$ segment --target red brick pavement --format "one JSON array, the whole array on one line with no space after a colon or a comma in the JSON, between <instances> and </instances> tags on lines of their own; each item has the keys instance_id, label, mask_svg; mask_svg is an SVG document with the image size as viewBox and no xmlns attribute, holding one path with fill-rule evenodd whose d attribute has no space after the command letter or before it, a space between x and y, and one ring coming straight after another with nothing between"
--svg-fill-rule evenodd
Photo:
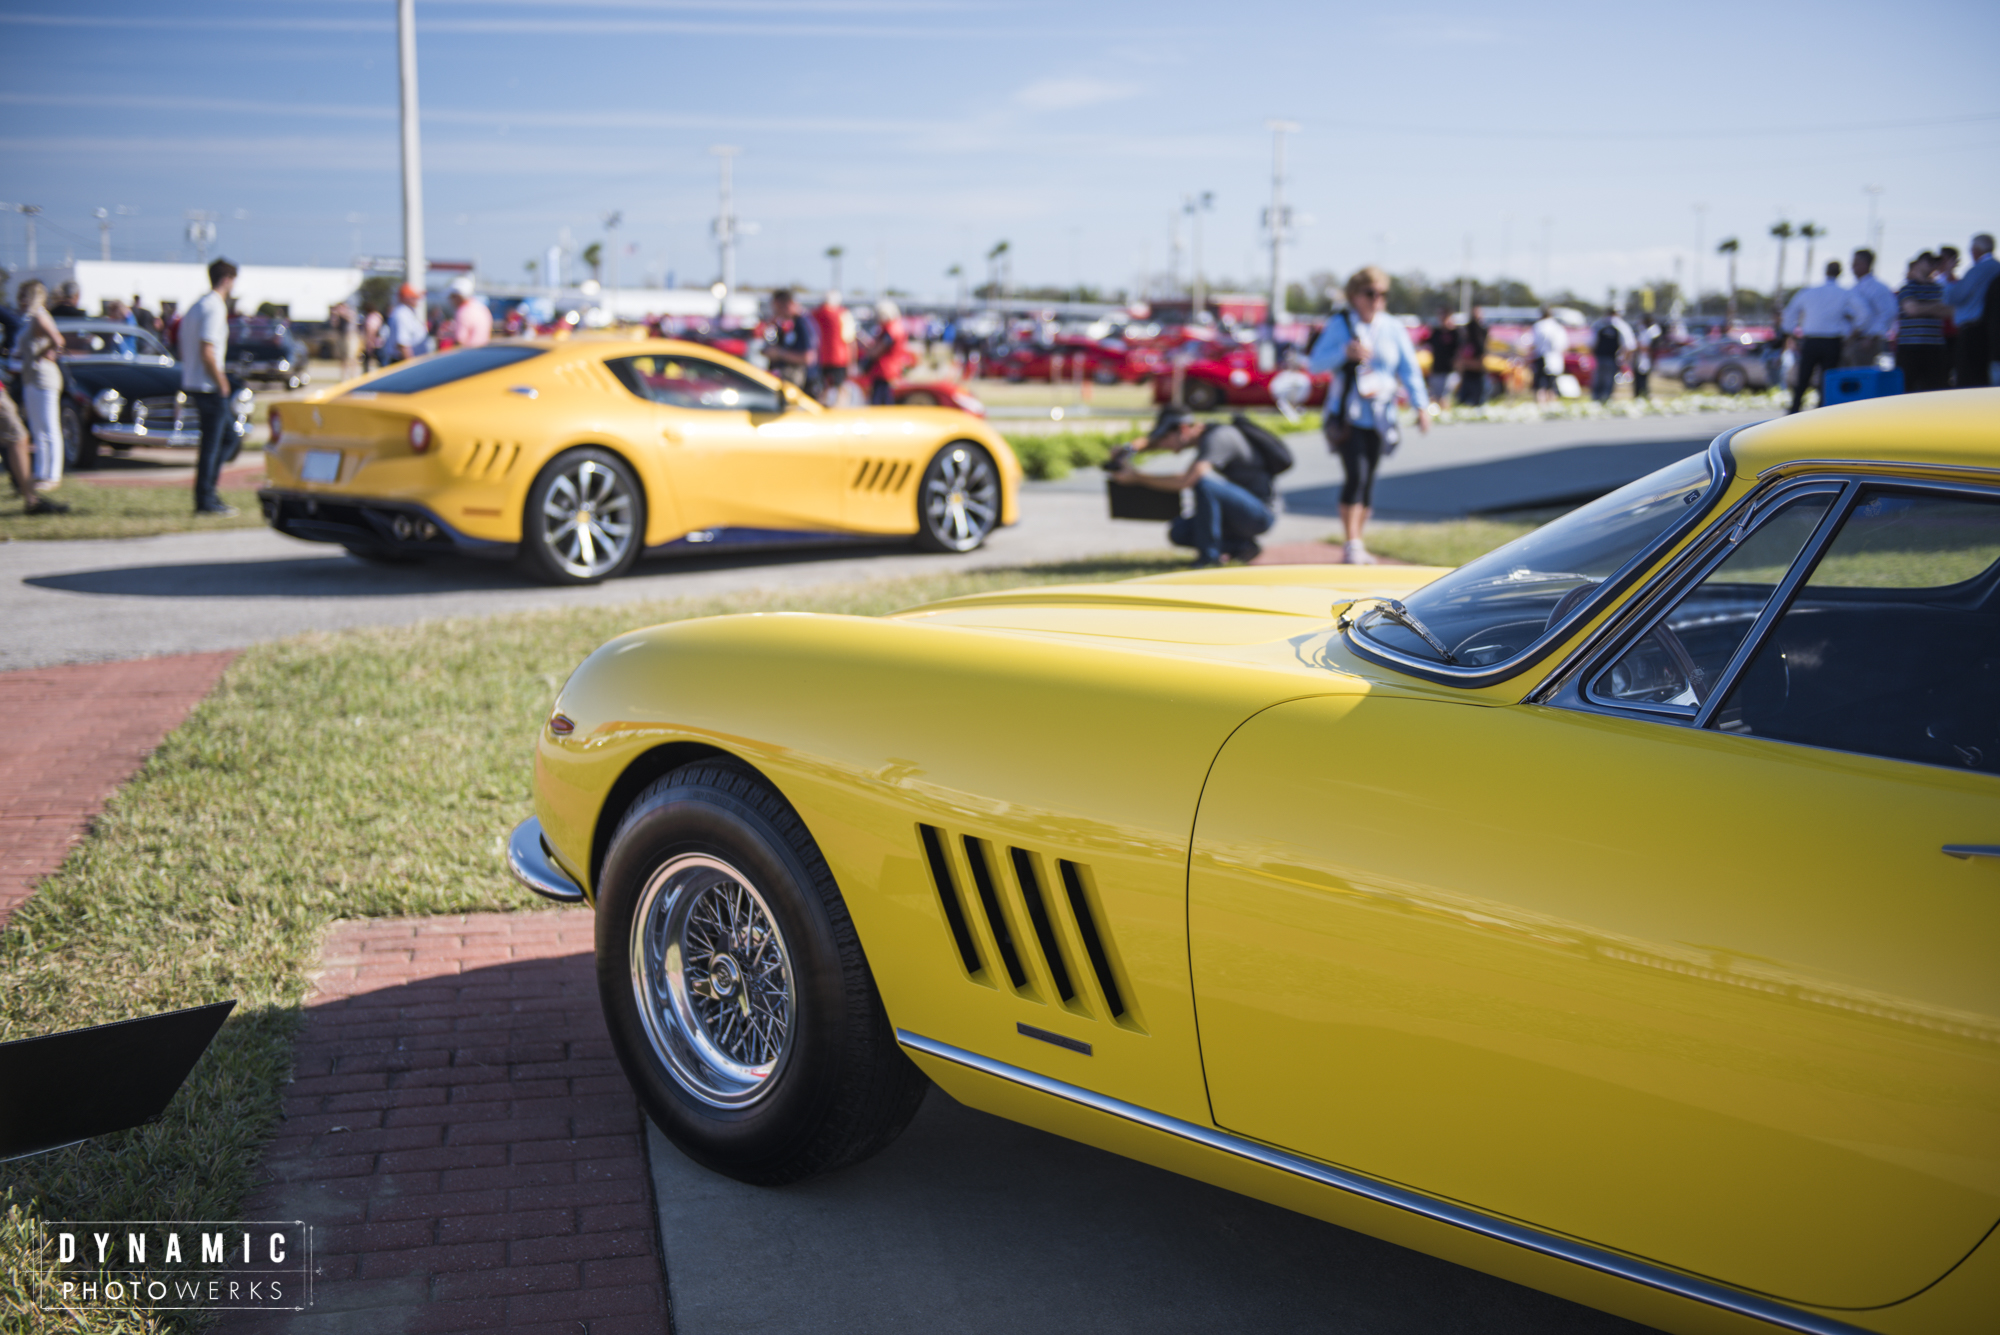
<instances>
[{"instance_id":1,"label":"red brick pavement","mask_svg":"<svg viewBox=\"0 0 2000 1335\"><path fill-rule=\"evenodd\" d=\"M36 883L57 868L112 792L131 776L156 746L210 690L237 653L229 651L0 672L0 716L12 717L16 744L0 750L0 924L31 894Z\"/></svg>"},{"instance_id":2,"label":"red brick pavement","mask_svg":"<svg viewBox=\"0 0 2000 1335\"><path fill-rule=\"evenodd\" d=\"M298 1314L262 1314L224 1322L226 1335L324 1335L383 1331L441 1333L499 1328L559 1335L660 1335L669 1325L640 1113L610 1048L595 987L590 909L337 923L326 945L278 1136L267 1152L268 1183L243 1217L301 1219L314 1226L319 1267L312 1310Z\"/></svg>"},{"instance_id":3,"label":"red brick pavement","mask_svg":"<svg viewBox=\"0 0 2000 1335\"><path fill-rule=\"evenodd\" d=\"M195 471L193 467L170 467L155 471L106 473L77 473L69 475L73 480L94 486L121 487L191 487ZM219 473L218 484L222 488L260 487L265 481L265 465L259 460L254 462L227 466Z\"/></svg>"}]
</instances>

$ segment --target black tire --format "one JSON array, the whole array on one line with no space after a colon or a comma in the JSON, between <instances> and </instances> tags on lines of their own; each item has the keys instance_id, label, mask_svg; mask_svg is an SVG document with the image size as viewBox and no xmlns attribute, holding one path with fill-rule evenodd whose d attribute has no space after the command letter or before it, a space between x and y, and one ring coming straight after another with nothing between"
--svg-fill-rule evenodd
<instances>
[{"instance_id":1,"label":"black tire","mask_svg":"<svg viewBox=\"0 0 2000 1335\"><path fill-rule=\"evenodd\" d=\"M523 512L520 560L535 577L559 586L592 584L625 574L637 562L643 547L646 519L645 496L634 474L620 456L599 447L578 447L561 453L544 467L529 490ZM592 523L564 522L582 516L587 501ZM586 546L579 530L586 528L594 535ZM608 555L600 542L610 545Z\"/></svg>"},{"instance_id":2,"label":"black tire","mask_svg":"<svg viewBox=\"0 0 2000 1335\"><path fill-rule=\"evenodd\" d=\"M988 451L971 441L955 441L941 448L926 468L917 492L918 528L914 543L920 550L963 554L980 548L1000 521L1001 493L999 473Z\"/></svg>"},{"instance_id":3,"label":"black tire","mask_svg":"<svg viewBox=\"0 0 2000 1335\"><path fill-rule=\"evenodd\" d=\"M83 472L95 470L99 465L100 443L96 437L84 429L82 416L73 402L65 396L60 405L59 420L65 459L65 470Z\"/></svg>"},{"instance_id":4,"label":"black tire","mask_svg":"<svg viewBox=\"0 0 2000 1335\"><path fill-rule=\"evenodd\" d=\"M1699 388L1703 382L1700 374L1690 365L1682 370L1680 378L1684 388L1691 391Z\"/></svg>"},{"instance_id":5,"label":"black tire","mask_svg":"<svg viewBox=\"0 0 2000 1335\"><path fill-rule=\"evenodd\" d=\"M1721 393L1734 395L1743 393L1748 388L1749 380L1746 370L1739 365L1732 363L1723 366L1717 373L1716 384Z\"/></svg>"},{"instance_id":6,"label":"black tire","mask_svg":"<svg viewBox=\"0 0 2000 1335\"><path fill-rule=\"evenodd\" d=\"M1185 403L1190 410L1198 412L1208 412L1216 410L1222 405L1223 395L1219 387L1207 381L1194 380L1185 382L1183 392Z\"/></svg>"},{"instance_id":7,"label":"black tire","mask_svg":"<svg viewBox=\"0 0 2000 1335\"><path fill-rule=\"evenodd\" d=\"M597 883L596 958L602 1004L615 1050L648 1116L689 1158L738 1181L769 1186L804 1180L864 1160L893 1142L915 1115L930 1082L898 1047L841 894L815 844L790 805L750 768L732 760L704 760L673 771L644 790L620 820ZM760 1017L777 1010L769 980L774 972L784 987L780 1038L755 1025L748 999L755 983ZM704 1064L708 1049L727 1057L759 1057L763 1074L737 1085L735 1071ZM725 901L751 906L747 917L728 919L742 929L717 936L704 912ZM728 947L709 953L688 938L699 928ZM737 1006L746 1020L730 1036Z\"/></svg>"}]
</instances>

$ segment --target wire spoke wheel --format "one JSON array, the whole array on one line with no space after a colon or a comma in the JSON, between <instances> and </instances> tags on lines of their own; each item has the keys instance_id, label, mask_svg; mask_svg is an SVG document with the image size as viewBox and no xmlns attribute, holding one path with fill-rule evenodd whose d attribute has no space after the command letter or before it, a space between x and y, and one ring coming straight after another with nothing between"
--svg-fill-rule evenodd
<instances>
[{"instance_id":1,"label":"wire spoke wheel","mask_svg":"<svg viewBox=\"0 0 2000 1335\"><path fill-rule=\"evenodd\" d=\"M620 574L635 560L643 528L643 505L635 482L623 463L607 452L588 447L558 458L537 482L525 515L524 538L534 564L547 576L563 583L587 583Z\"/></svg>"},{"instance_id":2,"label":"wire spoke wheel","mask_svg":"<svg viewBox=\"0 0 2000 1335\"><path fill-rule=\"evenodd\" d=\"M927 468L920 496L920 544L936 551L968 552L982 545L1000 520L1001 500L998 470L985 450L969 443L947 445Z\"/></svg>"},{"instance_id":3,"label":"wire spoke wheel","mask_svg":"<svg viewBox=\"0 0 2000 1335\"><path fill-rule=\"evenodd\" d=\"M793 968L784 939L765 900L743 875L725 861L705 854L685 854L669 860L650 878L640 896L630 958L631 983L654 1053L688 1094L717 1108L744 1108L763 1098L784 1064L796 1025Z\"/></svg>"}]
</instances>

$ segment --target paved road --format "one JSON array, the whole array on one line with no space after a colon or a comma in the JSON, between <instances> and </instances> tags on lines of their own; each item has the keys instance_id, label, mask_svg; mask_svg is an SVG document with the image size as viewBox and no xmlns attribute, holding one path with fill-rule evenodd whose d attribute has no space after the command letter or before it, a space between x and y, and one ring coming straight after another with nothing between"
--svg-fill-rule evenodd
<instances>
[{"instance_id":1,"label":"paved road","mask_svg":"<svg viewBox=\"0 0 2000 1335\"><path fill-rule=\"evenodd\" d=\"M645 562L636 576L590 589L552 589L536 584L509 566L456 558L405 568L374 568L330 546L297 542L263 529L81 542L0 543L0 669L236 648L297 633L538 608L715 594L1078 558L1164 546L1162 527L1108 520L1104 513L1101 473L1086 469L1061 482L1029 484L1021 522L969 557L918 554L904 545L855 545L771 553L710 554ZM1378 497L1385 517L1423 518L1532 504L1608 489L1703 446L1717 432L1746 418L1717 415L1628 421L1465 425L1412 438L1385 468ZM1288 513L1266 543L1319 540L1335 529L1339 467L1315 436L1295 441L1300 465L1284 479Z\"/></svg>"},{"instance_id":2,"label":"paved road","mask_svg":"<svg viewBox=\"0 0 2000 1335\"><path fill-rule=\"evenodd\" d=\"M648 1125L648 1144L676 1331L681 1335L815 1335L824 1331L938 1332L942 1335L1006 1335L1033 1330L1205 1335L1218 1331L1368 1332L1372 1335L1639 1335L1646 1327L1120 1157L965 1108L934 1088L909 1130L877 1158L823 1179L777 1190L746 1186L701 1169Z\"/></svg>"}]
</instances>

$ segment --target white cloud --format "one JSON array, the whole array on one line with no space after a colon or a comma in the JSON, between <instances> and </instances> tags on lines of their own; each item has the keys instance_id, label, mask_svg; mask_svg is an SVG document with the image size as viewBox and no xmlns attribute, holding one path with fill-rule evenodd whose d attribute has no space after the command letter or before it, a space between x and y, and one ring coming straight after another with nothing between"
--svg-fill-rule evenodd
<instances>
[{"instance_id":1,"label":"white cloud","mask_svg":"<svg viewBox=\"0 0 2000 1335\"><path fill-rule=\"evenodd\" d=\"M1129 98L1142 91L1138 86L1087 77L1044 78L1017 90L1012 97L1016 103L1034 111L1050 111L1071 110Z\"/></svg>"}]
</instances>

